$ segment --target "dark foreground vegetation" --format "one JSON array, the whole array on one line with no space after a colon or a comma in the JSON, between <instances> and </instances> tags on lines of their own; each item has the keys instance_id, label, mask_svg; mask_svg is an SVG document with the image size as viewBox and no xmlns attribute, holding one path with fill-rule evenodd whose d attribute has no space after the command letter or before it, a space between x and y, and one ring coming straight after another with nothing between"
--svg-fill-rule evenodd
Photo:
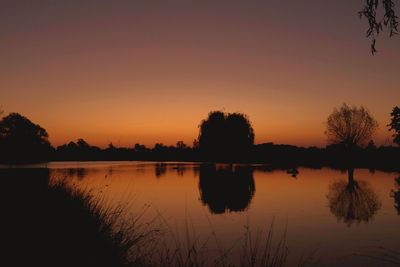
<instances>
[{"instance_id":1,"label":"dark foreground vegetation","mask_svg":"<svg viewBox=\"0 0 400 267\"><path fill-rule=\"evenodd\" d=\"M253 236L249 230L245 231L241 243L235 244L239 249L241 255L237 263L232 263L229 253L230 249L221 249L220 254L214 258L210 258L207 252L208 242L201 243L198 237L192 234L188 227L184 243L173 237L170 242L165 238L169 232L168 227L150 222L140 221L144 211L140 211L129 220L122 220L124 207L107 208L106 205L86 191L75 189L63 181L49 178L49 169L0 169L0 176L2 180L2 210L3 214L1 231L2 253L2 262L8 266L109 266L133 266L154 267L163 266L167 267L178 266L284 266L287 258L286 232L277 242L272 242L273 224L269 230L262 235Z\"/></svg>"},{"instance_id":2,"label":"dark foreground vegetation","mask_svg":"<svg viewBox=\"0 0 400 267\"><path fill-rule=\"evenodd\" d=\"M49 161L89 161L114 160L180 161L225 162L259 163L270 164L275 166L292 167L302 166L315 167L329 166L339 168L358 167L387 170L400 170L400 148L396 146L376 146L371 138L379 125L368 110L363 107L351 107L345 104L328 115L326 123L326 133L328 140L328 144L325 148L313 147L298 147L290 145L277 145L272 143L254 144L254 130L248 117L240 113L226 113L219 111L212 112L199 124L199 136L190 147L182 141L178 141L175 146L167 146L157 142L154 147L150 148L140 144L136 144L132 147L116 147L112 143L106 148L92 146L82 139L55 148L50 144L46 130L20 114L12 113L0 120L0 163L27 163ZM393 131L393 143L400 146L400 107L395 107L392 111L388 130Z\"/></svg>"},{"instance_id":3,"label":"dark foreground vegetation","mask_svg":"<svg viewBox=\"0 0 400 267\"><path fill-rule=\"evenodd\" d=\"M51 183L49 179L49 171L45 169L0 169L2 181L2 225L1 229L2 253L2 262L10 266L135 266L140 263L141 257L138 248L143 245L144 240L148 241L151 232L141 228L132 221L132 225L118 225L117 221L122 208L108 209L101 208L100 202L93 199L88 192L80 191L67 186L64 182Z\"/></svg>"}]
</instances>

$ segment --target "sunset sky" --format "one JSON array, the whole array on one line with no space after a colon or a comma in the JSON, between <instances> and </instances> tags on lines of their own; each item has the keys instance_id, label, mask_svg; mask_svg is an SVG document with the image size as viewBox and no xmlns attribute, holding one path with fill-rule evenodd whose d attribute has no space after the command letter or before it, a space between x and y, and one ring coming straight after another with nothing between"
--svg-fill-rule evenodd
<instances>
[{"instance_id":1,"label":"sunset sky","mask_svg":"<svg viewBox=\"0 0 400 267\"><path fill-rule=\"evenodd\" d=\"M324 123L331 110L344 103L366 106L380 123L380 129L374 138L377 144L390 144L390 134L386 127L391 109L400 103L399 74L400 50L398 38L388 39L385 34L378 39L377 48L379 52L373 57L370 52L370 42L365 36L368 21L359 19L357 13L363 6L365 0L341 0L337 1L303 0L282 1L278 0L160 0L40 1L5 0L0 2L0 106L6 113L19 112L48 130L53 145L59 145L81 137L94 145L105 146L111 142L118 146L130 146L141 143L151 146L156 142L173 145L180 139L191 145L198 133L199 122L212 110L246 113L252 122L256 135L256 143L270 142L309 146L325 146Z\"/></svg>"}]
</instances>

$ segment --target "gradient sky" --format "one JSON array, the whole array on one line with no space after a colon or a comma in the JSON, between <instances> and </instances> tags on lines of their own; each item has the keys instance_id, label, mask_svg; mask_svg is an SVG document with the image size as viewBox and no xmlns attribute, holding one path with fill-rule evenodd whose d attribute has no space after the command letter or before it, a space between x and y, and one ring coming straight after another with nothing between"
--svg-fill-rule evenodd
<instances>
[{"instance_id":1,"label":"gradient sky","mask_svg":"<svg viewBox=\"0 0 400 267\"><path fill-rule=\"evenodd\" d=\"M326 142L324 121L334 107L346 103L366 106L380 123L380 129L374 138L378 144L390 144L390 134L386 127L391 109L400 103L398 64L400 60L399 40L382 37L377 42L378 54L371 57L369 40L365 36L367 21L358 19L357 12L363 6L364 0L319 1L315 0L210 0L76 1L31 1L5 0L0 2L0 105L5 112L19 112L47 129L53 146L83 137L91 144L104 146L111 142L116 145L131 146L137 142L152 146L156 141L174 145L178 139L190 144L197 136L199 122L212 110L238 111L249 115L256 133L256 143L268 142L324 146Z\"/></svg>"}]
</instances>

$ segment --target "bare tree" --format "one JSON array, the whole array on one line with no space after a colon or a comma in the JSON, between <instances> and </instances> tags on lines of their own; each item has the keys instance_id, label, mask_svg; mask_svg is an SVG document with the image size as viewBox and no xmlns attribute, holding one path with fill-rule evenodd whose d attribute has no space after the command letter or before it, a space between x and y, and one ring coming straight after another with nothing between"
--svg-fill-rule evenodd
<instances>
[{"instance_id":1,"label":"bare tree","mask_svg":"<svg viewBox=\"0 0 400 267\"><path fill-rule=\"evenodd\" d=\"M359 13L360 18L367 18L369 26L366 33L367 37L371 38L371 50L372 54L376 53L377 51L375 46L376 42L376 37L382 32L384 28L388 29L390 38L398 33L398 17L395 10L395 4L396 0L366 0L365 4L363 8Z\"/></svg>"},{"instance_id":2,"label":"bare tree","mask_svg":"<svg viewBox=\"0 0 400 267\"><path fill-rule=\"evenodd\" d=\"M370 140L371 137L378 127L378 123L377 122L367 109L362 106L358 108L355 106L351 107L344 103L339 109L335 108L331 115L330 114L327 120L327 125L326 134L330 143L337 144L341 144L348 148L363 145Z\"/></svg>"}]
</instances>

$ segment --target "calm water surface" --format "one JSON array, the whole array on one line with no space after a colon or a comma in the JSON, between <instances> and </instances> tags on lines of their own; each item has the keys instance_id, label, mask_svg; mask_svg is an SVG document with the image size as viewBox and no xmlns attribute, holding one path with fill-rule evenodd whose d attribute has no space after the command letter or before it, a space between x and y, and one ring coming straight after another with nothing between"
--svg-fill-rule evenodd
<instances>
[{"instance_id":1,"label":"calm water surface","mask_svg":"<svg viewBox=\"0 0 400 267\"><path fill-rule=\"evenodd\" d=\"M149 220L160 214L179 238L185 238L186 225L189 221L191 230L199 239L208 240L214 230L221 247L228 248L235 244L233 251L240 248L240 242L247 226L255 233L259 230L266 231L274 219L276 241L281 236L287 225L287 241L289 249L289 265L297 263L301 256L305 257L312 254L314 260L321 266L384 266L381 262L362 257L352 256L353 253L369 253L379 246L400 251L400 217L395 195L399 190L396 180L400 173L373 172L363 169L355 169L353 179L349 178L348 173L330 169L315 169L299 168L297 175L284 170L272 170L263 166L217 165L204 165L193 163L96 162L69 163L58 162L40 166L50 169L52 179L66 179L76 187L89 189L95 197L103 198L105 205L126 205L128 213L135 214L144 206L149 205L143 220ZM212 240L207 243L212 254L217 245Z\"/></svg>"}]
</instances>

